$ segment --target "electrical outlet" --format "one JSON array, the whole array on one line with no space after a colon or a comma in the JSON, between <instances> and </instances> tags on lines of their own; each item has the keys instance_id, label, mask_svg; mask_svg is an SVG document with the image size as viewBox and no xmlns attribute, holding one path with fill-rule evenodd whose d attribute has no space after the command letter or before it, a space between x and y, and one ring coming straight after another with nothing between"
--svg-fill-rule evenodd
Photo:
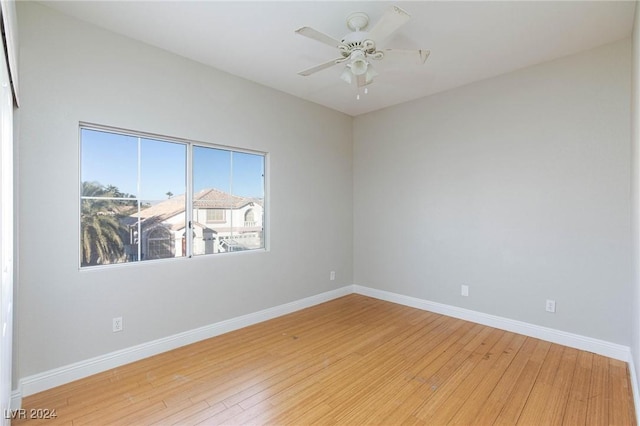
<instances>
[{"instance_id":1,"label":"electrical outlet","mask_svg":"<svg viewBox=\"0 0 640 426\"><path fill-rule=\"evenodd\" d=\"M546 300L546 304L545 308L547 312L554 313L556 312L556 301L554 300L548 300L550 299Z\"/></svg>"},{"instance_id":2,"label":"electrical outlet","mask_svg":"<svg viewBox=\"0 0 640 426\"><path fill-rule=\"evenodd\" d=\"M467 285L462 285L461 288L461 295L467 297L469 296L469 286Z\"/></svg>"},{"instance_id":3,"label":"electrical outlet","mask_svg":"<svg viewBox=\"0 0 640 426\"><path fill-rule=\"evenodd\" d=\"M114 317L112 321L112 326L113 332L119 332L123 330L123 321L122 317Z\"/></svg>"},{"instance_id":4,"label":"electrical outlet","mask_svg":"<svg viewBox=\"0 0 640 426\"><path fill-rule=\"evenodd\" d=\"M333 281L335 280L335 271L331 271L330 274L330 280Z\"/></svg>"}]
</instances>

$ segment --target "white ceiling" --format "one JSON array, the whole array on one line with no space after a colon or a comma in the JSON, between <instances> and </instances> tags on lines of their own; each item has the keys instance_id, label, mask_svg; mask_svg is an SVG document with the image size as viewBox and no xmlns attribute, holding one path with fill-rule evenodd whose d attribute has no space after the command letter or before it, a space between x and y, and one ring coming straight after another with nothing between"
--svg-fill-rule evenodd
<instances>
[{"instance_id":1,"label":"white ceiling","mask_svg":"<svg viewBox=\"0 0 640 426\"><path fill-rule=\"evenodd\" d=\"M113 31L247 79L354 116L595 47L630 36L632 31L635 1L501 1L419 1L399 2L365 1L298 1L284 2L262 1L164 1L47 1L47 6ZM369 87L369 93L356 100L356 90L339 78L343 67L338 65L307 77L298 76L297 72L339 56L336 49L293 33L300 26L309 26L339 39L349 32L344 21L349 13L359 11L367 13L373 25L391 4L401 7L412 16L410 21L378 47L408 49L429 49L432 53L424 65L411 64L401 67L381 61L373 64L380 73Z\"/></svg>"}]
</instances>

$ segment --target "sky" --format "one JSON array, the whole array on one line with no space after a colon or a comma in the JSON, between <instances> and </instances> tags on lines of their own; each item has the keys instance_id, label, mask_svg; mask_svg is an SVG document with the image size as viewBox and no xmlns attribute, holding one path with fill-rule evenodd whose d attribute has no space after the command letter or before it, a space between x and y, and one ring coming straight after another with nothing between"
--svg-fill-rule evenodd
<instances>
[{"instance_id":1,"label":"sky","mask_svg":"<svg viewBox=\"0 0 640 426\"><path fill-rule=\"evenodd\" d=\"M186 166L187 144L168 142L111 133L89 129L81 129L81 181L97 182L105 186L112 185L117 187L120 192L131 194L144 201L156 201L168 198L167 192L177 195L184 194L186 187ZM264 156L193 145L193 182L194 192L207 188L215 188L238 196L264 198Z\"/></svg>"}]
</instances>

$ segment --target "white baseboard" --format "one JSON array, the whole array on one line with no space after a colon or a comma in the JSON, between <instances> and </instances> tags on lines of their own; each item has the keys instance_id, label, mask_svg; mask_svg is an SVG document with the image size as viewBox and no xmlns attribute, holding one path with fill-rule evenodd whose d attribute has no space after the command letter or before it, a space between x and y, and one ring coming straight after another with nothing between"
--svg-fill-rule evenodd
<instances>
[{"instance_id":1,"label":"white baseboard","mask_svg":"<svg viewBox=\"0 0 640 426\"><path fill-rule=\"evenodd\" d=\"M358 285L354 285L354 292L363 295L457 318L504 330L587 351L619 360L629 362L631 358L630 347L562 331L515 320L430 301Z\"/></svg>"},{"instance_id":2,"label":"white baseboard","mask_svg":"<svg viewBox=\"0 0 640 426\"><path fill-rule=\"evenodd\" d=\"M13 390L11 394L11 398L9 410L16 410L21 408L22 400L22 396L20 391L18 390Z\"/></svg>"},{"instance_id":3,"label":"white baseboard","mask_svg":"<svg viewBox=\"0 0 640 426\"><path fill-rule=\"evenodd\" d=\"M21 404L21 398L104 371L187 345L290 313L353 293L353 286L348 286L263 310L184 332L110 353L27 377L20 380L20 389L14 392L17 406L11 408L19 408Z\"/></svg>"}]
</instances>

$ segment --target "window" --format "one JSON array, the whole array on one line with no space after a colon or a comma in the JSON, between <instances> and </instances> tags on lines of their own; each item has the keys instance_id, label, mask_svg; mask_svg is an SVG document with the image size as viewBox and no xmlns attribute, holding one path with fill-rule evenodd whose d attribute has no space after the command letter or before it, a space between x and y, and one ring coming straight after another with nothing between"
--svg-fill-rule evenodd
<instances>
[{"instance_id":1,"label":"window","mask_svg":"<svg viewBox=\"0 0 640 426\"><path fill-rule=\"evenodd\" d=\"M253 209L250 209L245 212L245 227L254 227L256 223L255 221L255 217Z\"/></svg>"},{"instance_id":2,"label":"window","mask_svg":"<svg viewBox=\"0 0 640 426\"><path fill-rule=\"evenodd\" d=\"M225 210L221 209L206 209L206 221L207 223L212 222L224 222L225 220Z\"/></svg>"},{"instance_id":3,"label":"window","mask_svg":"<svg viewBox=\"0 0 640 426\"><path fill-rule=\"evenodd\" d=\"M264 249L264 178L265 154L236 151L186 141L155 137L92 126L80 125L81 146L80 219L80 265L84 267L258 249Z\"/></svg>"},{"instance_id":4,"label":"window","mask_svg":"<svg viewBox=\"0 0 640 426\"><path fill-rule=\"evenodd\" d=\"M194 146L192 151L193 165L193 181L192 216L197 224L203 224L201 229L196 228L196 235L192 255L249 250L264 248L264 228L263 224L264 204L264 154L241 152L205 146ZM245 221L245 213L247 209L254 209L254 226L247 227ZM207 231L214 233L212 237L207 237Z\"/></svg>"},{"instance_id":5,"label":"window","mask_svg":"<svg viewBox=\"0 0 640 426\"><path fill-rule=\"evenodd\" d=\"M148 259L157 259L173 257L172 241L173 237L170 231L163 227L158 227L158 228L151 230L147 238L147 247Z\"/></svg>"}]
</instances>

